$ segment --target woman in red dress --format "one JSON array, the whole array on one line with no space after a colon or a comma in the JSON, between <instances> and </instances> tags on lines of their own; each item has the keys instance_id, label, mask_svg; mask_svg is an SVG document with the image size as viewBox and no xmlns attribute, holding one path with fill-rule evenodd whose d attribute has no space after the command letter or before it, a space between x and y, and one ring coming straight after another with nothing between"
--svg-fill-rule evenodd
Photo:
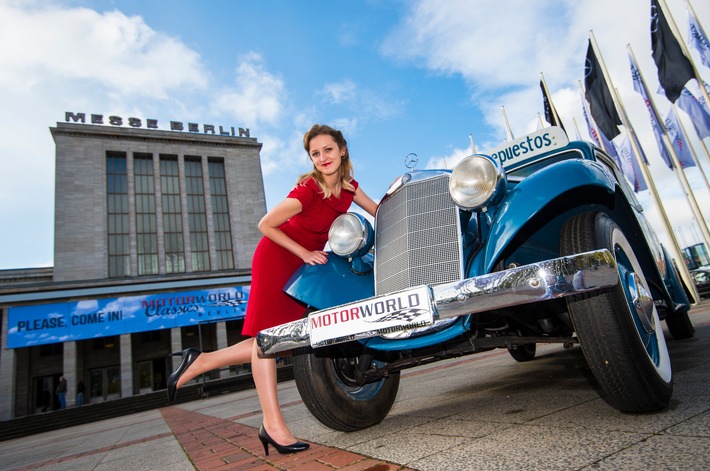
<instances>
[{"instance_id":1,"label":"woman in red dress","mask_svg":"<svg viewBox=\"0 0 710 471\"><path fill-rule=\"evenodd\" d=\"M305 263L313 265L327 263L327 253L323 251L331 224L338 216L346 212L353 201L371 215L375 215L377 204L365 194L354 179L346 141L341 132L325 125L315 124L303 137L304 146L313 164L313 170L299 178L295 187L283 201L278 204L263 217L258 226L264 236L257 246L252 263L252 281L242 334L252 337L219 351L203 353L192 347L176 354L184 358L168 380L168 397L173 402L179 388L198 375L214 369L237 364L251 363L253 376L263 413L263 423L258 433L267 455L269 443L282 454L305 450L310 445L296 440L286 425L278 402L275 358L263 356L257 346L254 338L260 330L302 318L305 311L304 307L281 290L295 271Z\"/></svg>"}]
</instances>

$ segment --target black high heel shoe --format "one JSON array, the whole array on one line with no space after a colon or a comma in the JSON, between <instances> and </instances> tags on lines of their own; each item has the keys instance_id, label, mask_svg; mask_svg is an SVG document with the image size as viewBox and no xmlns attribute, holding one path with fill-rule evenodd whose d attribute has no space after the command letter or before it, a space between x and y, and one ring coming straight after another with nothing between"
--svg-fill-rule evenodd
<instances>
[{"instance_id":1,"label":"black high heel shoe","mask_svg":"<svg viewBox=\"0 0 710 471\"><path fill-rule=\"evenodd\" d=\"M268 434L262 424L258 432L258 436L263 445L266 457L268 454L268 444L270 444L281 454L285 454L299 452L308 449L310 445L306 443L298 441L290 445L281 445L274 441Z\"/></svg>"},{"instance_id":2,"label":"black high heel shoe","mask_svg":"<svg viewBox=\"0 0 710 471\"><path fill-rule=\"evenodd\" d=\"M198 348L188 348L180 352L175 352L170 354L169 356L182 356L183 360L176 370L170 375L167 381L167 386L168 398L170 402L174 402L177 394L177 383L182 375L202 353Z\"/></svg>"}]
</instances>

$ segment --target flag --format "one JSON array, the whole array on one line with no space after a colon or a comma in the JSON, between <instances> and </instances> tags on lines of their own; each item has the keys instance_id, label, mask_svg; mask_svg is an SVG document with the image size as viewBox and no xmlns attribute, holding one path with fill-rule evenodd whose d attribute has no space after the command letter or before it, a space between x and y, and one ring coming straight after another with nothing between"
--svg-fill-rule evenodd
<instances>
[{"instance_id":1,"label":"flag","mask_svg":"<svg viewBox=\"0 0 710 471\"><path fill-rule=\"evenodd\" d=\"M561 128L566 132L563 124L552 102L550 97L548 95L546 86L542 78L540 81L540 87L542 92L543 100L543 104L545 119L551 126L557 126Z\"/></svg>"},{"instance_id":2,"label":"flag","mask_svg":"<svg viewBox=\"0 0 710 471\"><path fill-rule=\"evenodd\" d=\"M661 156L669 168L673 169L673 162L663 141L663 135L662 122L660 118L657 114L649 96L648 92L642 79L640 71L635 61L633 56L629 54L631 72L634 88L643 98L649 112L651 123Z\"/></svg>"},{"instance_id":3,"label":"flag","mask_svg":"<svg viewBox=\"0 0 710 471\"><path fill-rule=\"evenodd\" d=\"M696 17L692 9L688 11L689 17L689 36L688 41L689 45L697 49L700 54L701 61L705 66L710 68L710 43Z\"/></svg>"},{"instance_id":4,"label":"flag","mask_svg":"<svg viewBox=\"0 0 710 471\"><path fill-rule=\"evenodd\" d=\"M701 104L698 100L687 88L683 88L680 96L677 102L678 106L686 112L690 117L698 136L701 140L706 137L710 137L710 114Z\"/></svg>"},{"instance_id":5,"label":"flag","mask_svg":"<svg viewBox=\"0 0 710 471\"><path fill-rule=\"evenodd\" d=\"M688 141L678 121L674 108L671 108L665 122L666 129L677 157L682 168L688 168L696 165L689 146Z\"/></svg>"},{"instance_id":6,"label":"flag","mask_svg":"<svg viewBox=\"0 0 710 471\"><path fill-rule=\"evenodd\" d=\"M635 156L635 153L628 136L626 134L622 140L616 148L618 156L617 162L619 165L624 175L628 180L636 193L648 189L645 179L643 177L638 161ZM642 155L642 159L646 161L643 151L639 145L639 149Z\"/></svg>"},{"instance_id":7,"label":"flag","mask_svg":"<svg viewBox=\"0 0 710 471\"><path fill-rule=\"evenodd\" d=\"M556 126L558 125L556 117L552 109L551 105L551 101L547 94L546 89L542 80L540 80L540 87L542 92L543 100L544 113L545 119L551 126Z\"/></svg>"},{"instance_id":8,"label":"flag","mask_svg":"<svg viewBox=\"0 0 710 471\"><path fill-rule=\"evenodd\" d=\"M692 65L683 52L666 19L662 9L659 5L657 0L651 0L651 33L652 55L657 67L659 80L668 99L673 103L677 100L683 88L688 81L695 77Z\"/></svg>"},{"instance_id":9,"label":"flag","mask_svg":"<svg viewBox=\"0 0 710 471\"><path fill-rule=\"evenodd\" d=\"M697 87L701 94L698 100L699 100L700 103L702 107L706 112L710 113L710 108L706 102L704 96L700 90L700 87L698 83L698 87ZM706 90L710 90L710 85L703 81L704 86ZM696 83L697 85L697 80Z\"/></svg>"},{"instance_id":10,"label":"flag","mask_svg":"<svg viewBox=\"0 0 710 471\"><path fill-rule=\"evenodd\" d=\"M590 112L594 120L604 135L610 140L620 134L617 125L621 125L622 123L614 104L612 97L602 70L596 57L592 44L590 39L585 64L585 96L590 106Z\"/></svg>"},{"instance_id":11,"label":"flag","mask_svg":"<svg viewBox=\"0 0 710 471\"><path fill-rule=\"evenodd\" d=\"M615 147L607 137L602 133L597 133L595 126L593 126L588 114L588 105L582 96L582 107L583 115L587 124L589 135L597 146L598 147L604 150L619 163L619 159Z\"/></svg>"}]
</instances>

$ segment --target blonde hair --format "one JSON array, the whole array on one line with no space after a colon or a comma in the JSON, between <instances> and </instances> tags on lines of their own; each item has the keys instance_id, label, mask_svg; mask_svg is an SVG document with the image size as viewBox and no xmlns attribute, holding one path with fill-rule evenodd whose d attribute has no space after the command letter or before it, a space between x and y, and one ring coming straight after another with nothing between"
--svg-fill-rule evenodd
<instances>
[{"instance_id":1,"label":"blonde hair","mask_svg":"<svg viewBox=\"0 0 710 471\"><path fill-rule=\"evenodd\" d=\"M340 184L343 189L354 192L355 188L351 182L353 179L353 168L350 159L347 143L341 131L335 129L327 125L315 124L304 134L303 142L304 148L309 156L310 160L310 141L314 138L320 135L328 135L333 138L343 154L339 170ZM297 181L297 185L299 185L309 178L313 178L318 185L326 200L332 193L325 182L323 175L314 165L313 170L300 176Z\"/></svg>"}]
</instances>

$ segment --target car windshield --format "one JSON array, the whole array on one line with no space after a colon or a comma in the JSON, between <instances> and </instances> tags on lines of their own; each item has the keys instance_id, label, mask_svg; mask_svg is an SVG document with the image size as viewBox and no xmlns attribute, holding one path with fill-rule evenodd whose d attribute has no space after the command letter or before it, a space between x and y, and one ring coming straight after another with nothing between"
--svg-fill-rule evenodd
<instances>
[{"instance_id":1,"label":"car windshield","mask_svg":"<svg viewBox=\"0 0 710 471\"><path fill-rule=\"evenodd\" d=\"M575 159L581 158L583 156L577 151L569 151L557 154L545 156L527 165L520 167L508 172L508 176L512 177L525 178L545 167L564 160Z\"/></svg>"}]
</instances>

